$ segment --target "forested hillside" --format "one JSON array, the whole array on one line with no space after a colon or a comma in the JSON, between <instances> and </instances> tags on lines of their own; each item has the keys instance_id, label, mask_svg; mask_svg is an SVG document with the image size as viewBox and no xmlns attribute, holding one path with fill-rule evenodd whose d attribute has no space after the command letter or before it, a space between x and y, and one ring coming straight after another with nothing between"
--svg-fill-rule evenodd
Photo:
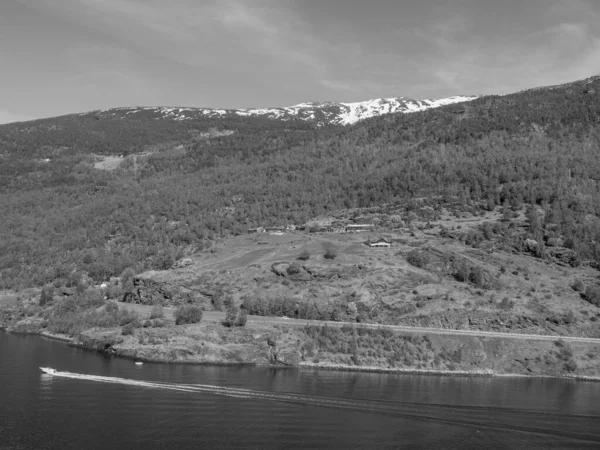
<instances>
[{"instance_id":1,"label":"forested hillside","mask_svg":"<svg viewBox=\"0 0 600 450\"><path fill-rule=\"evenodd\" d=\"M50 283L74 283L83 271L99 282L130 268L137 272L152 268L166 268L186 253L210 246L214 239L260 224L301 223L314 216L338 209L401 203L413 197L438 196L444 201L467 203L490 209L500 205L518 210L525 203L537 204L544 212L534 234L549 228L584 260L600 261L600 77L575 83L500 97L483 97L471 102L410 114L388 115L369 119L349 127L318 128L306 122L247 117L178 121L146 114L127 115L92 113L0 126L0 288L17 288ZM98 170L94 164L105 155L124 155L119 167L112 171Z\"/></svg>"}]
</instances>

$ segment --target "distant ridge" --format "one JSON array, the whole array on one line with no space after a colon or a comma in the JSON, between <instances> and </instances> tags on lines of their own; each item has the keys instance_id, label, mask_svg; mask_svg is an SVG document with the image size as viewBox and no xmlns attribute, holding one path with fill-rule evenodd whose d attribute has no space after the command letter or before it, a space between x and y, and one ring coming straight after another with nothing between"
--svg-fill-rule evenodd
<instances>
[{"instance_id":1,"label":"distant ridge","mask_svg":"<svg viewBox=\"0 0 600 450\"><path fill-rule=\"evenodd\" d=\"M104 116L119 113L123 118L146 112L152 112L154 116L179 121L192 120L199 117L222 118L237 116L245 117L254 116L260 116L271 119L286 120L297 119L314 122L317 126L334 125L350 125L364 119L390 113L408 113L422 111L446 105L474 100L477 96L454 96L440 99L425 99L421 100L402 97L383 98L368 100L360 102L308 102L286 107L230 109L183 107L165 107L161 106L147 107L130 107L116 108L94 111Z\"/></svg>"}]
</instances>

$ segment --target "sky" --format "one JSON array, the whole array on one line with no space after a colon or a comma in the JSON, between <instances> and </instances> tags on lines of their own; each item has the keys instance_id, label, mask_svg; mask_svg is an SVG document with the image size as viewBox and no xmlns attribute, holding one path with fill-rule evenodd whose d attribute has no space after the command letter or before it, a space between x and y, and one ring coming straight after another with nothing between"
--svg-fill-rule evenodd
<instances>
[{"instance_id":1,"label":"sky","mask_svg":"<svg viewBox=\"0 0 600 450\"><path fill-rule=\"evenodd\" d=\"M358 101L381 97L437 98L458 95L504 94L532 87L558 84L600 74L600 1L596 0L0 0L0 123L123 106L190 106L214 108L241 108L287 106L309 101Z\"/></svg>"}]
</instances>

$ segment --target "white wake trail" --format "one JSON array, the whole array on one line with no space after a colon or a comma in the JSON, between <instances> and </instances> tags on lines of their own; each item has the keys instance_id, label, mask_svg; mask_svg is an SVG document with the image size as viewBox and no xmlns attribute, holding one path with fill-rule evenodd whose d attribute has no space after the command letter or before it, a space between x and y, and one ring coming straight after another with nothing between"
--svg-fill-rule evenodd
<instances>
[{"instance_id":1,"label":"white wake trail","mask_svg":"<svg viewBox=\"0 0 600 450\"><path fill-rule=\"evenodd\" d=\"M274 401L341 409L415 419L434 421L441 423L491 429L516 431L565 437L600 442L600 436L588 431L594 429L600 418L596 416L577 416L541 411L531 411L497 407L448 405L378 400L347 399L330 397L321 397L294 393L261 391L248 389L200 384L185 384L145 381L130 379L56 371L51 376L62 378L111 384L118 384L138 387L190 393L217 395L235 398ZM563 430L565 423L572 423L571 430Z\"/></svg>"}]
</instances>

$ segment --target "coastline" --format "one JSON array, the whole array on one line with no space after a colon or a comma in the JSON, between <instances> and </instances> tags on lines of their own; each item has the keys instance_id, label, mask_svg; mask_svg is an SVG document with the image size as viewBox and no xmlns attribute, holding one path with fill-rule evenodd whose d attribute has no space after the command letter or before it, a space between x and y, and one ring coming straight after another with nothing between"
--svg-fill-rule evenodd
<instances>
[{"instance_id":1,"label":"coastline","mask_svg":"<svg viewBox=\"0 0 600 450\"><path fill-rule=\"evenodd\" d=\"M488 369L469 371L429 370L425 369L399 368L390 368L359 366L337 365L325 365L309 363L301 363L294 367L310 369L327 370L345 372L359 372L380 373L406 375L435 376L475 377L512 378L558 379L566 380L600 382L600 376L570 375L557 376L536 374L532 375L513 373L498 373Z\"/></svg>"},{"instance_id":2,"label":"coastline","mask_svg":"<svg viewBox=\"0 0 600 450\"><path fill-rule=\"evenodd\" d=\"M120 352L112 352L88 346L76 341L76 337L72 337L41 331L36 332L28 331L9 330L7 326L2 326L0 331L17 334L30 335L35 335L87 350L108 354L115 357L155 364L209 365L214 366L247 366L296 369L301 370L322 370L342 372L353 372L427 376L450 377L478 377L501 378L520 378L553 379L569 380L581 382L600 382L600 376L579 375L571 374L556 375L536 374L500 373L491 369L457 370L405 368L394 368L374 366L360 366L334 363L330 364L314 363L303 361L296 364L266 363L219 361L206 361L172 360L164 358L155 358L143 357L132 354Z\"/></svg>"}]
</instances>

